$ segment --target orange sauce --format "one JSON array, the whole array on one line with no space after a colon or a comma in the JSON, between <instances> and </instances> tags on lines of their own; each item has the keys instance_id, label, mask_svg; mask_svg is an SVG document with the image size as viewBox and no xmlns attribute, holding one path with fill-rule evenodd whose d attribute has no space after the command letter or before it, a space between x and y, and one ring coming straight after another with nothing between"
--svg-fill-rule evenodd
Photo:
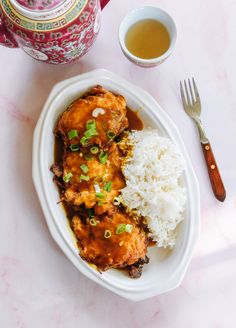
<instances>
[{"instance_id":1,"label":"orange sauce","mask_svg":"<svg viewBox=\"0 0 236 328\"><path fill-rule=\"evenodd\" d=\"M143 123L139 116L137 112L134 111L129 108L127 108L127 115L129 123L129 130L142 130L144 126L143 127Z\"/></svg>"}]
</instances>

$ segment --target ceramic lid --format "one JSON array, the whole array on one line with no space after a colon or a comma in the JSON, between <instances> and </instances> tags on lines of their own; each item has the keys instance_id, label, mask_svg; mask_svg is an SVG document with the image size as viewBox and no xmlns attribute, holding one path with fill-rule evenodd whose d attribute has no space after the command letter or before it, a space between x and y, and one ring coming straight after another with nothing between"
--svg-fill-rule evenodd
<instances>
[{"instance_id":1,"label":"ceramic lid","mask_svg":"<svg viewBox=\"0 0 236 328\"><path fill-rule=\"evenodd\" d=\"M41 20L46 20L57 17L61 15L71 7L75 1L81 1L79 0L10 0L10 1L18 13L22 14L24 16L32 19Z\"/></svg>"}]
</instances>

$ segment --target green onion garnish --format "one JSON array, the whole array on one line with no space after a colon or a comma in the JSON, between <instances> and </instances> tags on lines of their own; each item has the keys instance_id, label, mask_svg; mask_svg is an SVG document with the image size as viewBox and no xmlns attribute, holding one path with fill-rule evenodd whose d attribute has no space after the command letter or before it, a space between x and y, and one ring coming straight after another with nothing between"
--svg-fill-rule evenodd
<instances>
[{"instance_id":1,"label":"green onion garnish","mask_svg":"<svg viewBox=\"0 0 236 328\"><path fill-rule=\"evenodd\" d=\"M68 132L68 137L70 140L76 137L78 137L78 131L75 129L72 130Z\"/></svg>"},{"instance_id":2,"label":"green onion garnish","mask_svg":"<svg viewBox=\"0 0 236 328\"><path fill-rule=\"evenodd\" d=\"M97 205L100 206L102 206L104 204L100 201L98 201Z\"/></svg>"},{"instance_id":3,"label":"green onion garnish","mask_svg":"<svg viewBox=\"0 0 236 328\"><path fill-rule=\"evenodd\" d=\"M109 155L105 152L101 152L99 155L99 159L101 164L105 164L107 160L108 156Z\"/></svg>"},{"instance_id":4,"label":"green onion garnish","mask_svg":"<svg viewBox=\"0 0 236 328\"><path fill-rule=\"evenodd\" d=\"M84 157L86 158L85 159L88 161L93 159L93 157L89 155L88 155Z\"/></svg>"},{"instance_id":5,"label":"green onion garnish","mask_svg":"<svg viewBox=\"0 0 236 328\"><path fill-rule=\"evenodd\" d=\"M96 192L95 194L97 198L104 198L104 194L100 192Z\"/></svg>"},{"instance_id":6,"label":"green onion garnish","mask_svg":"<svg viewBox=\"0 0 236 328\"><path fill-rule=\"evenodd\" d=\"M75 144L71 144L70 147L71 151L75 152L78 151L79 151L79 145Z\"/></svg>"},{"instance_id":7,"label":"green onion garnish","mask_svg":"<svg viewBox=\"0 0 236 328\"><path fill-rule=\"evenodd\" d=\"M120 224L117 226L116 233L117 234L121 234L125 232L130 233L131 233L131 232L133 228L134 227L130 224Z\"/></svg>"},{"instance_id":8,"label":"green onion garnish","mask_svg":"<svg viewBox=\"0 0 236 328\"><path fill-rule=\"evenodd\" d=\"M106 183L103 188L105 191L110 192L111 191L112 183L111 181L110 181Z\"/></svg>"},{"instance_id":9,"label":"green onion garnish","mask_svg":"<svg viewBox=\"0 0 236 328\"><path fill-rule=\"evenodd\" d=\"M98 154L99 150L100 149L96 146L94 146L90 148L90 152L93 154Z\"/></svg>"},{"instance_id":10,"label":"green onion garnish","mask_svg":"<svg viewBox=\"0 0 236 328\"><path fill-rule=\"evenodd\" d=\"M99 185L98 184L94 184L95 193L96 192L100 192L101 191Z\"/></svg>"},{"instance_id":11,"label":"green onion garnish","mask_svg":"<svg viewBox=\"0 0 236 328\"><path fill-rule=\"evenodd\" d=\"M88 130L84 132L84 136L87 138L90 138L97 135L97 131L93 129L89 129L91 130Z\"/></svg>"},{"instance_id":12,"label":"green onion garnish","mask_svg":"<svg viewBox=\"0 0 236 328\"><path fill-rule=\"evenodd\" d=\"M80 143L84 146L88 143L88 138L84 136L80 139Z\"/></svg>"},{"instance_id":13,"label":"green onion garnish","mask_svg":"<svg viewBox=\"0 0 236 328\"><path fill-rule=\"evenodd\" d=\"M117 234L121 234L125 232L126 230L126 224L120 224L117 226L116 233Z\"/></svg>"},{"instance_id":14,"label":"green onion garnish","mask_svg":"<svg viewBox=\"0 0 236 328\"><path fill-rule=\"evenodd\" d=\"M111 236L112 235L110 230L105 230L104 237L106 238L110 238Z\"/></svg>"},{"instance_id":15,"label":"green onion garnish","mask_svg":"<svg viewBox=\"0 0 236 328\"><path fill-rule=\"evenodd\" d=\"M67 183L71 180L71 179L73 176L74 175L70 172L68 173L65 175L64 174L63 181Z\"/></svg>"},{"instance_id":16,"label":"green onion garnish","mask_svg":"<svg viewBox=\"0 0 236 328\"><path fill-rule=\"evenodd\" d=\"M127 233L131 233L133 228L134 227L130 224L126 224L126 226L125 230Z\"/></svg>"},{"instance_id":17,"label":"green onion garnish","mask_svg":"<svg viewBox=\"0 0 236 328\"><path fill-rule=\"evenodd\" d=\"M89 169L87 165L83 164L81 165L80 166L80 167L83 172L84 173L88 173Z\"/></svg>"},{"instance_id":18,"label":"green onion garnish","mask_svg":"<svg viewBox=\"0 0 236 328\"><path fill-rule=\"evenodd\" d=\"M114 139L116 135L113 131L108 131L107 133L107 137L110 139Z\"/></svg>"},{"instance_id":19,"label":"green onion garnish","mask_svg":"<svg viewBox=\"0 0 236 328\"><path fill-rule=\"evenodd\" d=\"M80 180L87 181L89 181L90 177L89 179L89 176L81 174L80 176Z\"/></svg>"},{"instance_id":20,"label":"green onion garnish","mask_svg":"<svg viewBox=\"0 0 236 328\"><path fill-rule=\"evenodd\" d=\"M94 217L94 210L95 209L91 208L89 209L88 210L88 214L90 218Z\"/></svg>"},{"instance_id":21,"label":"green onion garnish","mask_svg":"<svg viewBox=\"0 0 236 328\"><path fill-rule=\"evenodd\" d=\"M97 221L93 218L92 218L88 221L90 221L90 225L95 226L97 225Z\"/></svg>"},{"instance_id":22,"label":"green onion garnish","mask_svg":"<svg viewBox=\"0 0 236 328\"><path fill-rule=\"evenodd\" d=\"M93 120L88 120L86 124L86 129L88 130L92 129L96 129L96 124L95 120L91 119Z\"/></svg>"}]
</instances>

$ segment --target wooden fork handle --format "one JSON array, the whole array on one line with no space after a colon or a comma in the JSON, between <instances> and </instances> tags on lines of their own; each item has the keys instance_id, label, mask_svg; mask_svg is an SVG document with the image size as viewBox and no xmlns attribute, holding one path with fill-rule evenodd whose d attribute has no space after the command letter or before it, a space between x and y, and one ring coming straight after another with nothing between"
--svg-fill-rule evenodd
<instances>
[{"instance_id":1,"label":"wooden fork handle","mask_svg":"<svg viewBox=\"0 0 236 328\"><path fill-rule=\"evenodd\" d=\"M218 200L222 202L225 200L226 194L225 188L218 169L214 156L211 146L209 142L205 143L201 143L206 163L213 191L215 196Z\"/></svg>"}]
</instances>

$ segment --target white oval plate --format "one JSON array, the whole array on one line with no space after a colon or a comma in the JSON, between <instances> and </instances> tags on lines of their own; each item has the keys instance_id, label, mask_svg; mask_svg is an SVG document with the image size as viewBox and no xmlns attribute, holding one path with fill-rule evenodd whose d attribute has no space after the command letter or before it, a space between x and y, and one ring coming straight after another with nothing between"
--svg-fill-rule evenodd
<instances>
[{"instance_id":1,"label":"white oval plate","mask_svg":"<svg viewBox=\"0 0 236 328\"><path fill-rule=\"evenodd\" d=\"M51 234L55 241L79 271L89 278L117 294L133 301L143 300L153 296L161 294L177 287L181 282L188 267L199 232L200 223L199 214L199 189L197 180L181 137L175 125L154 99L149 94L118 76L106 70L98 69L61 82L55 85L48 98L35 128L33 144L33 178L36 190ZM54 160L54 139L53 130L60 115L67 107L73 101L98 84L115 93L125 96L128 106L135 110L139 110L139 114L145 125L158 129L161 135L169 137L179 148L186 161L186 165L183 178L183 182L187 190L187 205L185 213L185 220L179 224L176 245L172 251L163 250L155 247L149 248L150 263L144 266L142 277L138 279L131 279L124 272L117 270L110 270L101 274L80 258L74 237L71 231L62 205L57 203L59 199L58 189L52 180L52 174L49 169Z\"/></svg>"}]
</instances>

